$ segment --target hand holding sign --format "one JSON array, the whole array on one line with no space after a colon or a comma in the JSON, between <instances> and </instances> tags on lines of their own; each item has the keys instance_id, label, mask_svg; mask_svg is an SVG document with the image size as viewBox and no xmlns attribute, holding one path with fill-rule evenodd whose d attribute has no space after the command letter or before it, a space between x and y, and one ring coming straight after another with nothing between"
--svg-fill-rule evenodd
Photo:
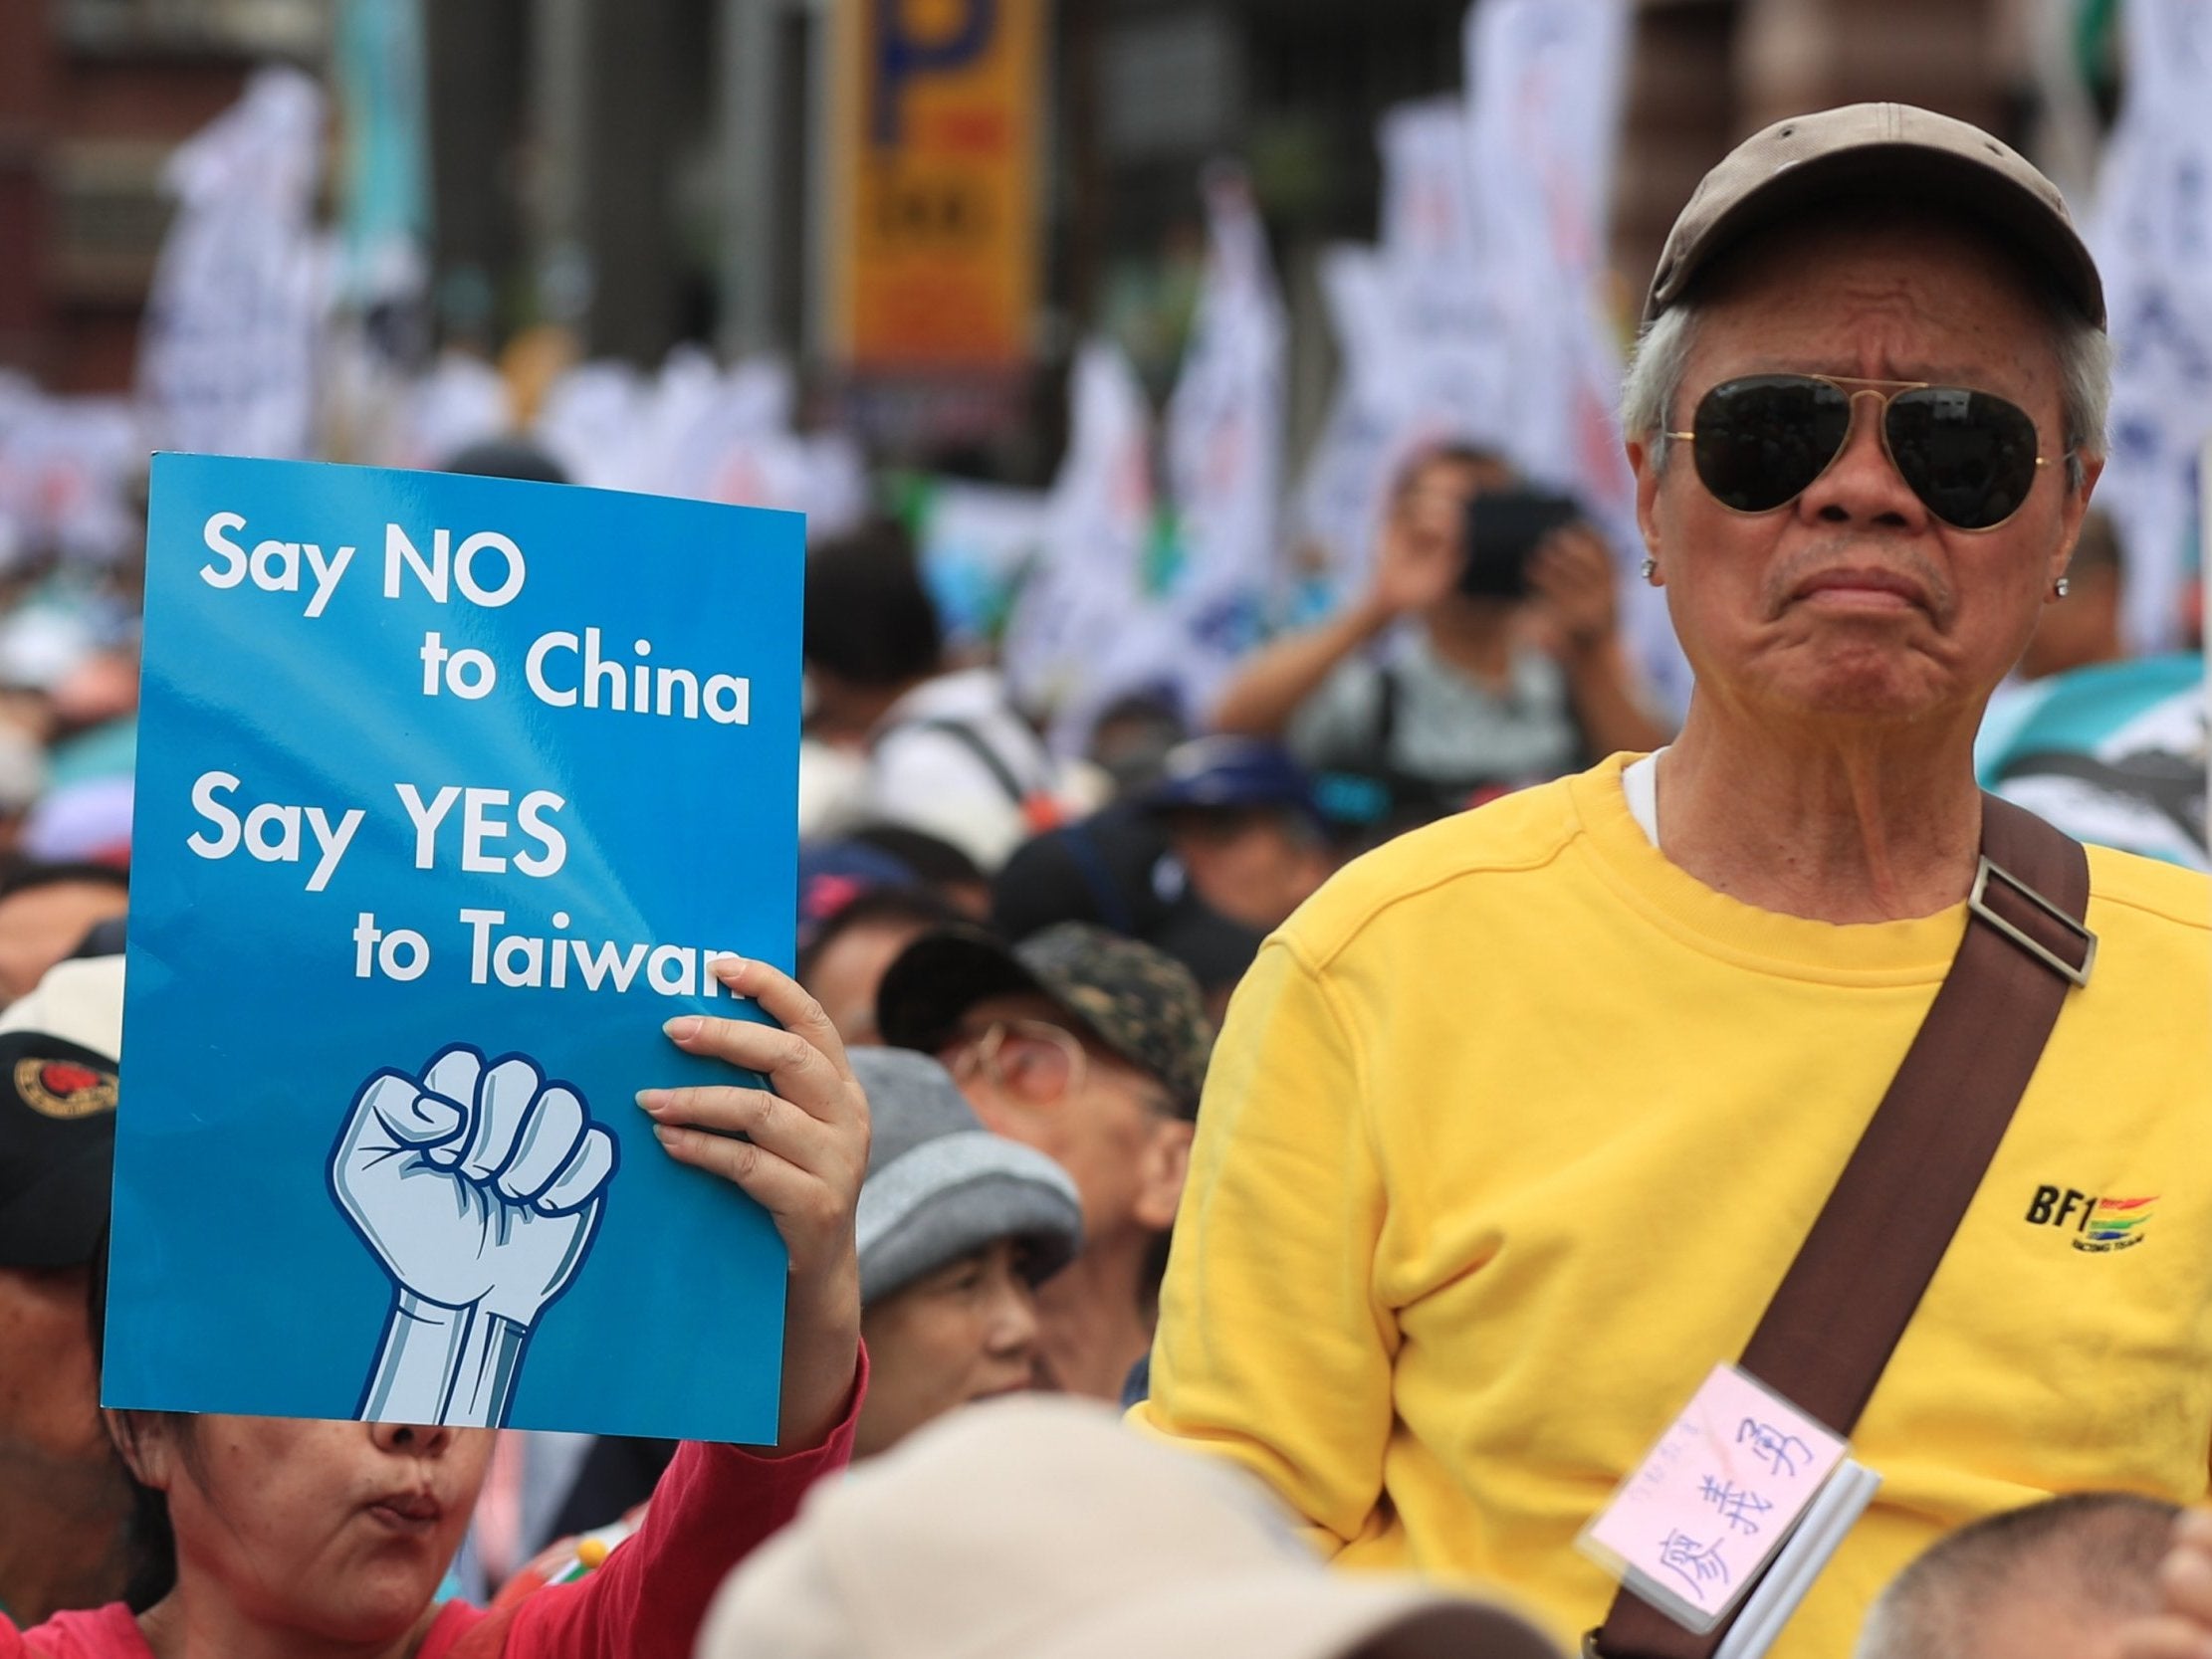
<instances>
[{"instance_id":1,"label":"hand holding sign","mask_svg":"<svg viewBox=\"0 0 2212 1659\"><path fill-rule=\"evenodd\" d=\"M359 1412L376 1420L484 1424L503 1419L525 1343L544 1308L564 1290L588 1252L618 1152L606 1130L589 1125L581 1099L565 1085L548 1082L531 1059L514 1054L489 1065L476 1049L455 1044L432 1058L419 1079L387 1068L364 1082L332 1155L332 1194L395 1283L394 1311Z\"/></svg>"},{"instance_id":2,"label":"hand holding sign","mask_svg":"<svg viewBox=\"0 0 2212 1659\"><path fill-rule=\"evenodd\" d=\"M785 1244L789 1259L779 1445L811 1445L840 1416L857 1368L859 1308L855 1216L870 1145L869 1107L836 1031L817 1001L791 978L765 962L723 956L710 969L730 993L751 997L782 1026L689 1016L670 1021L666 1033L683 1050L755 1072L773 1084L774 1092L724 1085L639 1091L637 1104L655 1120L655 1134L671 1156L734 1182L768 1210Z\"/></svg>"}]
</instances>

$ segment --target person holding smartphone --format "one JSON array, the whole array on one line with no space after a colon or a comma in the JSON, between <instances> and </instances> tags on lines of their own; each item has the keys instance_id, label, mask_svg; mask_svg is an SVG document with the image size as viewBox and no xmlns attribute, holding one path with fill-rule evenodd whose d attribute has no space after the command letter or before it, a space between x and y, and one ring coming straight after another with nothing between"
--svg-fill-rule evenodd
<instances>
[{"instance_id":1,"label":"person holding smartphone","mask_svg":"<svg viewBox=\"0 0 2212 1659\"><path fill-rule=\"evenodd\" d=\"M1613 561L1603 539L1565 504L1521 490L1507 464L1480 450L1454 446L1425 450L1404 468L1392 493L1368 584L1354 603L1320 626L1285 637L1253 657L1229 683L1213 713L1216 729L1281 739L1314 771L1368 779L1375 813L1394 828L1425 821L1504 789L1561 775L1610 752L1656 748L1666 735L1640 702L1620 644Z\"/></svg>"}]
</instances>

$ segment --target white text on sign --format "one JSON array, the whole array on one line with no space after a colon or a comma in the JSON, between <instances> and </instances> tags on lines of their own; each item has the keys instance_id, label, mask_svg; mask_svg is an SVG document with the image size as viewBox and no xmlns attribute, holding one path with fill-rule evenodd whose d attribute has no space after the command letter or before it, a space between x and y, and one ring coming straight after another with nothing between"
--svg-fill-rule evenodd
<instances>
[{"instance_id":1,"label":"white text on sign","mask_svg":"<svg viewBox=\"0 0 2212 1659\"><path fill-rule=\"evenodd\" d=\"M510 867L524 876L543 878L556 874L565 862L568 841L552 817L568 804L560 794L543 788L523 793L511 820L505 812L516 796L505 788L445 785L426 795L415 784L402 782L393 787L414 835L414 867L425 870L438 868L440 843L451 842L461 870L477 874L505 874ZM232 801L244 784L237 774L211 769L194 780L192 806L208 826L187 838L186 846L201 859L222 860L243 849L256 862L298 864L308 856L302 829L314 836L316 858L305 891L325 892L367 814L358 806L332 814L321 806L262 801L241 812ZM500 846L517 830L519 839L536 845L511 852ZM451 823L451 835L441 835L441 827Z\"/></svg>"},{"instance_id":2,"label":"white text on sign","mask_svg":"<svg viewBox=\"0 0 2212 1659\"><path fill-rule=\"evenodd\" d=\"M535 639L524 656L524 678L531 695L547 707L676 718L739 727L752 724L750 677L649 662L654 648L650 639L634 639L627 659L605 647L598 627L551 630ZM450 604L453 594L485 610L503 607L521 594L528 576L524 550L514 538L491 528L460 535L442 525L419 537L397 522L384 525L383 598L396 601L417 591L439 605ZM227 590L249 583L264 592L297 594L312 580L303 614L310 619L324 616L358 548L349 543L327 554L321 542L264 536L249 547L238 537L249 525L243 514L219 511L203 521L202 540L214 557L197 572L209 586ZM472 646L449 646L439 630L426 631L420 650L421 696L477 701L491 696L500 683L499 665L490 653Z\"/></svg>"}]
</instances>

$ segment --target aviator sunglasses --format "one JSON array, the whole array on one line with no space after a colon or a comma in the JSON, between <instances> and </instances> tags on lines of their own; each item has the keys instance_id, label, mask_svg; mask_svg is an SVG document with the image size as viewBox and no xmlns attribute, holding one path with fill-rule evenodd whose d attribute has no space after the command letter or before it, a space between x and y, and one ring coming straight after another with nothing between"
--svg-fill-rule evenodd
<instances>
[{"instance_id":1,"label":"aviator sunglasses","mask_svg":"<svg viewBox=\"0 0 2212 1659\"><path fill-rule=\"evenodd\" d=\"M1814 484L1840 455L1850 438L1860 397L1878 398L1882 446L1893 468L1934 517L1963 531L1993 530L2018 512L2049 459L2037 453L2038 439L2033 419L2015 404L1985 391L1924 383L1795 374L1761 374L1732 379L1713 386L1698 403L1689 430L1665 433L1668 438L1692 443L1697 477L1717 502L1736 512L1759 515L1785 506Z\"/></svg>"}]
</instances>

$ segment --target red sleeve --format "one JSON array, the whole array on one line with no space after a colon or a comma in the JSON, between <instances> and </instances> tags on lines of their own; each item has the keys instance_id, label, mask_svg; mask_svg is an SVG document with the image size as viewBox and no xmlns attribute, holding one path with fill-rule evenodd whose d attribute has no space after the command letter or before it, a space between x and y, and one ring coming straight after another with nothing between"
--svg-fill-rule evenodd
<instances>
[{"instance_id":1,"label":"red sleeve","mask_svg":"<svg viewBox=\"0 0 2212 1659\"><path fill-rule=\"evenodd\" d=\"M21 1632L4 1617L0 1617L0 1659L152 1659L151 1653L129 1609L118 1601L99 1608L63 1611L35 1628Z\"/></svg>"},{"instance_id":2,"label":"red sleeve","mask_svg":"<svg viewBox=\"0 0 2212 1659\"><path fill-rule=\"evenodd\" d=\"M868 1357L863 1347L845 1413L820 1446L784 1457L760 1456L732 1446L685 1442L656 1486L642 1529L581 1581L547 1587L475 1623L448 1651L451 1659L691 1659L699 1626L724 1578L750 1552L792 1519L804 1494L817 1479L847 1465L868 1374ZM425 1641L420 1659L438 1659L435 1641Z\"/></svg>"}]
</instances>

